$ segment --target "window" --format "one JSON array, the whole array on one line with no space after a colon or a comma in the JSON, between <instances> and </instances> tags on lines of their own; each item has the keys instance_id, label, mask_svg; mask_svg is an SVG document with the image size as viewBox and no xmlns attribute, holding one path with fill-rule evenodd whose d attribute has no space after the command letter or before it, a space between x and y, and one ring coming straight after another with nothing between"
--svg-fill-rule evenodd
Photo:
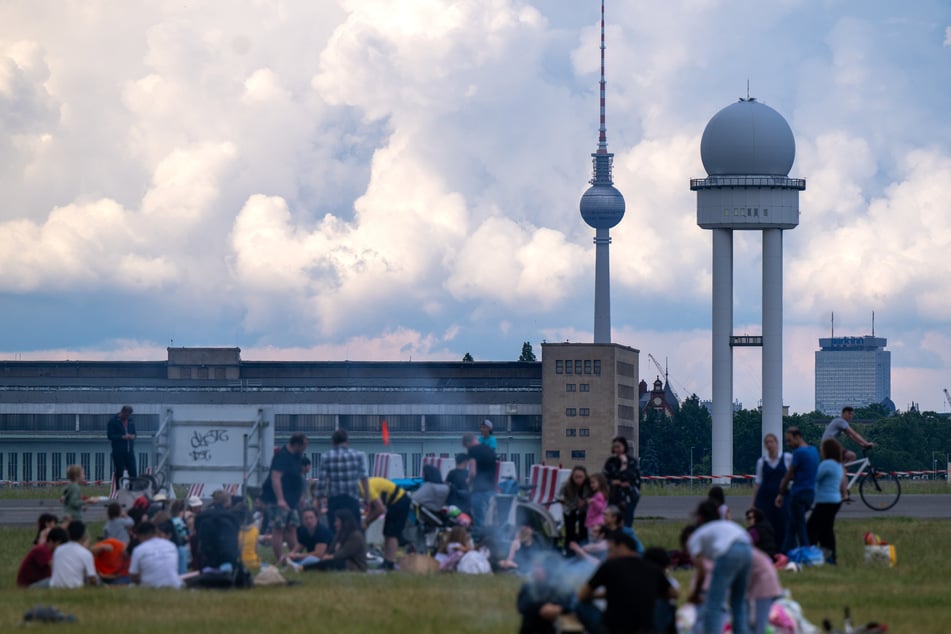
<instances>
[{"instance_id":1,"label":"window","mask_svg":"<svg viewBox=\"0 0 951 634\"><path fill-rule=\"evenodd\" d=\"M180 378L183 379L190 379L192 375L191 368L189 367L184 367L180 369Z\"/></svg>"},{"instance_id":2,"label":"window","mask_svg":"<svg viewBox=\"0 0 951 634\"><path fill-rule=\"evenodd\" d=\"M560 450L546 450L545 455L546 459L559 459L560 457Z\"/></svg>"},{"instance_id":3,"label":"window","mask_svg":"<svg viewBox=\"0 0 951 634\"><path fill-rule=\"evenodd\" d=\"M76 456L75 452L66 452L66 465L67 469L70 465L76 464Z\"/></svg>"},{"instance_id":4,"label":"window","mask_svg":"<svg viewBox=\"0 0 951 634\"><path fill-rule=\"evenodd\" d=\"M580 428L579 431L579 436L582 437L589 437L590 435L590 429L588 428Z\"/></svg>"},{"instance_id":5,"label":"window","mask_svg":"<svg viewBox=\"0 0 951 634\"><path fill-rule=\"evenodd\" d=\"M22 480L25 482L33 482L33 452L23 452L22 457Z\"/></svg>"},{"instance_id":6,"label":"window","mask_svg":"<svg viewBox=\"0 0 951 634\"><path fill-rule=\"evenodd\" d=\"M95 466L93 476L95 480L105 480L105 452L97 452L95 455Z\"/></svg>"},{"instance_id":7,"label":"window","mask_svg":"<svg viewBox=\"0 0 951 634\"><path fill-rule=\"evenodd\" d=\"M576 408L566 408L565 413L566 417L573 417L577 415L577 411Z\"/></svg>"},{"instance_id":8,"label":"window","mask_svg":"<svg viewBox=\"0 0 951 634\"><path fill-rule=\"evenodd\" d=\"M11 452L7 454L8 456L8 479L12 481L18 481L17 456L18 454L14 452Z\"/></svg>"},{"instance_id":9,"label":"window","mask_svg":"<svg viewBox=\"0 0 951 634\"><path fill-rule=\"evenodd\" d=\"M197 379L209 379L209 369L206 367L197 368Z\"/></svg>"},{"instance_id":10,"label":"window","mask_svg":"<svg viewBox=\"0 0 951 634\"><path fill-rule=\"evenodd\" d=\"M226 379L226 368L217 367L214 371L215 379L220 380Z\"/></svg>"},{"instance_id":11,"label":"window","mask_svg":"<svg viewBox=\"0 0 951 634\"><path fill-rule=\"evenodd\" d=\"M569 384L566 384L566 392L575 392L576 390L576 384L571 383L567 383Z\"/></svg>"},{"instance_id":12,"label":"window","mask_svg":"<svg viewBox=\"0 0 951 634\"><path fill-rule=\"evenodd\" d=\"M555 363L555 373L558 374L563 374L564 372L564 364L563 360L556 360Z\"/></svg>"},{"instance_id":13,"label":"window","mask_svg":"<svg viewBox=\"0 0 951 634\"><path fill-rule=\"evenodd\" d=\"M575 460L584 460L586 456L586 450L571 450L571 458Z\"/></svg>"},{"instance_id":14,"label":"window","mask_svg":"<svg viewBox=\"0 0 951 634\"><path fill-rule=\"evenodd\" d=\"M599 360L594 360L593 363L593 371L594 375L600 375L601 373L601 361Z\"/></svg>"},{"instance_id":15,"label":"window","mask_svg":"<svg viewBox=\"0 0 951 634\"><path fill-rule=\"evenodd\" d=\"M574 363L574 373L579 375L583 372L582 368L583 364L581 360L575 360Z\"/></svg>"},{"instance_id":16,"label":"window","mask_svg":"<svg viewBox=\"0 0 951 634\"><path fill-rule=\"evenodd\" d=\"M567 428L566 427L565 432L566 437L576 437L578 431L574 428Z\"/></svg>"},{"instance_id":17,"label":"window","mask_svg":"<svg viewBox=\"0 0 951 634\"><path fill-rule=\"evenodd\" d=\"M579 411L579 415L584 417L589 416L590 416L590 409L588 408L580 408Z\"/></svg>"},{"instance_id":18,"label":"window","mask_svg":"<svg viewBox=\"0 0 951 634\"><path fill-rule=\"evenodd\" d=\"M572 374L572 372L573 364L571 360L567 360L566 362L565 360L565 374Z\"/></svg>"},{"instance_id":19,"label":"window","mask_svg":"<svg viewBox=\"0 0 951 634\"><path fill-rule=\"evenodd\" d=\"M60 480L63 478L62 455L59 451L52 453L50 478L53 480Z\"/></svg>"},{"instance_id":20,"label":"window","mask_svg":"<svg viewBox=\"0 0 951 634\"><path fill-rule=\"evenodd\" d=\"M44 452L37 452L37 480L42 482L47 480L47 454Z\"/></svg>"},{"instance_id":21,"label":"window","mask_svg":"<svg viewBox=\"0 0 951 634\"><path fill-rule=\"evenodd\" d=\"M582 392L589 392L590 390L590 384L584 383L583 383L579 385L579 391Z\"/></svg>"},{"instance_id":22,"label":"window","mask_svg":"<svg viewBox=\"0 0 951 634\"><path fill-rule=\"evenodd\" d=\"M588 375L592 374L592 361L590 360L585 360L584 363L584 374Z\"/></svg>"},{"instance_id":23,"label":"window","mask_svg":"<svg viewBox=\"0 0 951 634\"><path fill-rule=\"evenodd\" d=\"M86 452L82 452L80 455L80 463L79 463L82 467L87 478L92 473L90 465L90 453ZM140 470L144 473L144 468L140 465L138 465Z\"/></svg>"},{"instance_id":24,"label":"window","mask_svg":"<svg viewBox=\"0 0 951 634\"><path fill-rule=\"evenodd\" d=\"M764 217L768 216L768 210L769 209L765 208L763 210L763 215Z\"/></svg>"}]
</instances>

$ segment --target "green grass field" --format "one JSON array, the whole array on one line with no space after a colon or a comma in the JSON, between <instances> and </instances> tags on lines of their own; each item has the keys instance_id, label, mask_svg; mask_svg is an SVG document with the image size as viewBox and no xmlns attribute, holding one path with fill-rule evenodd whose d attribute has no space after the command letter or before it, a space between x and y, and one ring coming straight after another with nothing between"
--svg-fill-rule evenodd
<instances>
[{"instance_id":1,"label":"green grass field","mask_svg":"<svg viewBox=\"0 0 951 634\"><path fill-rule=\"evenodd\" d=\"M301 580L301 586L257 588L247 591L160 591L131 588L92 588L68 591L25 591L15 587L15 575L20 560L29 548L33 530L23 528L0 528L0 631L13 631L24 611L37 604L51 604L79 619L76 624L48 626L70 632L101 632L181 633L213 631L226 626L228 634L271 632L291 633L316 631L394 633L454 632L515 632L519 624L514 602L520 581L512 576L486 576L442 575L424 578L402 574L368 575L306 573L292 578ZM855 622L878 621L888 623L894 633L943 633L951 630L951 576L947 573L951 549L946 538L949 523L940 521L921 521L898 517L887 517L838 523L840 565L782 574L782 581L804 608L806 616L818 626L826 616L841 624L842 608L850 605ZM898 565L891 569L864 565L862 535L869 529L897 546ZM637 523L638 534L647 545L674 547L680 525L672 522L644 521ZM677 576L685 588L690 574L682 571Z\"/></svg>"}]
</instances>

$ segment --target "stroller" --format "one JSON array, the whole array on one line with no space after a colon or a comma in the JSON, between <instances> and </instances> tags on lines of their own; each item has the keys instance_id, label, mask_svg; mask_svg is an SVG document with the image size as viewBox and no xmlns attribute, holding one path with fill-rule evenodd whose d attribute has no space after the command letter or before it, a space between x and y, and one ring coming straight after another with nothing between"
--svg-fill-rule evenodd
<instances>
[{"instance_id":1,"label":"stroller","mask_svg":"<svg viewBox=\"0 0 951 634\"><path fill-rule=\"evenodd\" d=\"M239 516L232 510L206 510L195 517L195 530L197 538L197 554L199 574L187 580L188 587L209 588L244 588L252 586L251 577L241 561L238 539L241 524Z\"/></svg>"}]
</instances>

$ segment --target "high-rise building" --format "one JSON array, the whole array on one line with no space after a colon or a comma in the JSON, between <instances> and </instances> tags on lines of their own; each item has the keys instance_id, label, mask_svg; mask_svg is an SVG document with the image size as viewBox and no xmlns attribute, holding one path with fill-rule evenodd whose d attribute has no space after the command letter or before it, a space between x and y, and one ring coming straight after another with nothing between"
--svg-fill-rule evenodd
<instances>
[{"instance_id":1,"label":"high-rise building","mask_svg":"<svg viewBox=\"0 0 951 634\"><path fill-rule=\"evenodd\" d=\"M832 337L819 339L820 350L815 352L815 410L828 415L838 415L844 406L863 407L872 404L890 404L890 352L884 349L887 343L886 338L865 335L858 337Z\"/></svg>"}]
</instances>

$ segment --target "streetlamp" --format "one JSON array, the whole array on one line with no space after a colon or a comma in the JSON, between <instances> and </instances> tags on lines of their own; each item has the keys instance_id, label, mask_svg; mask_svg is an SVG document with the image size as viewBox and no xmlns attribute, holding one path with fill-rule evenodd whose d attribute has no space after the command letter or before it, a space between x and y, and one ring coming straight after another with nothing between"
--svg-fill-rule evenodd
<instances>
[{"instance_id":1,"label":"streetlamp","mask_svg":"<svg viewBox=\"0 0 951 634\"><path fill-rule=\"evenodd\" d=\"M937 471L936 464L937 466L936 456L937 452L932 450L932 480L937 480Z\"/></svg>"}]
</instances>

